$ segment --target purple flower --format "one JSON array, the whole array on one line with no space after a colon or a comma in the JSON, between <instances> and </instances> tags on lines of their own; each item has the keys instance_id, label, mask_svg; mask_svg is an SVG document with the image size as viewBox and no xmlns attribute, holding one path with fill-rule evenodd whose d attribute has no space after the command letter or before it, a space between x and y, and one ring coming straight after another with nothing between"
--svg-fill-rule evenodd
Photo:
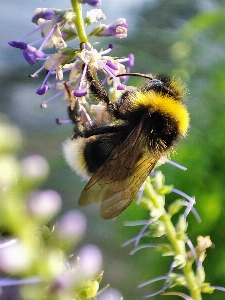
<instances>
[{"instance_id":1,"label":"purple flower","mask_svg":"<svg viewBox=\"0 0 225 300\"><path fill-rule=\"evenodd\" d=\"M101 0L83 0L83 3L86 3L90 5L91 6L95 7L99 7L101 4Z\"/></svg>"},{"instance_id":2,"label":"purple flower","mask_svg":"<svg viewBox=\"0 0 225 300\"><path fill-rule=\"evenodd\" d=\"M25 59L28 63L32 65L36 63L36 58L41 58L45 55L43 51L39 50L33 46L29 45L24 42L20 41L12 41L8 42L8 44L13 47L16 48L23 50L23 55Z\"/></svg>"},{"instance_id":3,"label":"purple flower","mask_svg":"<svg viewBox=\"0 0 225 300\"><path fill-rule=\"evenodd\" d=\"M31 20L33 23L38 24L39 17L40 18L41 18L45 20L51 20L53 18L54 14L54 13L53 9L49 8L41 8L43 9L39 8L41 9L37 9L36 8L35 13Z\"/></svg>"},{"instance_id":4,"label":"purple flower","mask_svg":"<svg viewBox=\"0 0 225 300\"><path fill-rule=\"evenodd\" d=\"M98 34L96 35L101 36L115 36L119 38L125 38L127 35L127 31L128 25L125 18L120 18L118 19L109 25L108 25Z\"/></svg>"}]
</instances>

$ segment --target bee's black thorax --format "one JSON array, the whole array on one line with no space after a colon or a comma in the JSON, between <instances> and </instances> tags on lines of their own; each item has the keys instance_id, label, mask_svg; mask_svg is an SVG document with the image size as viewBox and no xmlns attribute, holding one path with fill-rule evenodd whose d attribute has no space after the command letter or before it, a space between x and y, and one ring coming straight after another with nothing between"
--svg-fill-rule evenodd
<instances>
[{"instance_id":1,"label":"bee's black thorax","mask_svg":"<svg viewBox=\"0 0 225 300\"><path fill-rule=\"evenodd\" d=\"M158 112L153 112L155 113L149 113L148 116L146 115L143 121L143 127L145 132L146 138L147 136L146 141L148 148L152 150L154 153L154 151L163 150L169 150L179 138L180 136L178 126L176 120L168 116L162 115L162 114Z\"/></svg>"}]
</instances>

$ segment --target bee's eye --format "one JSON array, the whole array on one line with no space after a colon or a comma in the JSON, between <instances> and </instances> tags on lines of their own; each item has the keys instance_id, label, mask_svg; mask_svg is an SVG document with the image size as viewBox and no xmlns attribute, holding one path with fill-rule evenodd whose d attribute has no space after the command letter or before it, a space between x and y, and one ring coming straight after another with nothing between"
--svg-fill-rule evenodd
<instances>
[{"instance_id":1,"label":"bee's eye","mask_svg":"<svg viewBox=\"0 0 225 300\"><path fill-rule=\"evenodd\" d=\"M156 83L158 85L163 85L162 81L158 79L151 79L151 81L150 79L151 83Z\"/></svg>"}]
</instances>

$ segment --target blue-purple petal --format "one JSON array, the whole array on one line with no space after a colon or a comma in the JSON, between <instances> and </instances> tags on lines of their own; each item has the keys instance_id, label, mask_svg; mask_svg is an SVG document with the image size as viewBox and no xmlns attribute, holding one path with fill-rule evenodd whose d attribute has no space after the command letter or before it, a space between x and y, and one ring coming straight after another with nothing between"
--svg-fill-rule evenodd
<instances>
[{"instance_id":1,"label":"blue-purple petal","mask_svg":"<svg viewBox=\"0 0 225 300\"><path fill-rule=\"evenodd\" d=\"M20 48L18 49L25 50L27 48L27 44L23 42L13 41L9 41L8 44L13 47L16 48Z\"/></svg>"},{"instance_id":2,"label":"blue-purple petal","mask_svg":"<svg viewBox=\"0 0 225 300\"><path fill-rule=\"evenodd\" d=\"M33 55L28 53L28 52L24 50L23 53L23 55L26 61L31 65L35 64L36 63L36 59Z\"/></svg>"}]
</instances>

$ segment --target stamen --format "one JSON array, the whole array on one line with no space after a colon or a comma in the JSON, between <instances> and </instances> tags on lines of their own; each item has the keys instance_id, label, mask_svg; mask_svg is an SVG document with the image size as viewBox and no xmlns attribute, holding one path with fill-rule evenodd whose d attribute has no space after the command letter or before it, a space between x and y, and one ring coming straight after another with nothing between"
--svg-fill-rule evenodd
<instances>
[{"instance_id":1,"label":"stamen","mask_svg":"<svg viewBox=\"0 0 225 300\"><path fill-rule=\"evenodd\" d=\"M114 44L110 43L109 46L109 50L110 48L112 52L115 48Z\"/></svg>"},{"instance_id":2,"label":"stamen","mask_svg":"<svg viewBox=\"0 0 225 300\"><path fill-rule=\"evenodd\" d=\"M27 77L33 78L37 78L39 73L44 69L46 68L43 66L42 67L38 69L35 73L27 75L29 76Z\"/></svg>"},{"instance_id":3,"label":"stamen","mask_svg":"<svg viewBox=\"0 0 225 300\"><path fill-rule=\"evenodd\" d=\"M184 201L182 204L186 206L187 206L187 208L184 213L184 218L188 218L187 217L190 211L192 211L192 212L196 218L196 219L200 224L201 220L201 219L195 208L193 206L196 202L194 197L191 197L185 193L175 188L172 188L171 191L183 197L188 200L188 204L187 205Z\"/></svg>"},{"instance_id":4,"label":"stamen","mask_svg":"<svg viewBox=\"0 0 225 300\"><path fill-rule=\"evenodd\" d=\"M187 169L187 168L175 162L168 159L166 159L166 162L182 170L186 171Z\"/></svg>"},{"instance_id":5,"label":"stamen","mask_svg":"<svg viewBox=\"0 0 225 300\"><path fill-rule=\"evenodd\" d=\"M202 223L200 222L202 221L196 209L194 208L192 203L185 201L181 201L180 204L186 206L187 208L184 213L184 218L186 219L188 215L190 212L191 211L195 217L198 223Z\"/></svg>"},{"instance_id":6,"label":"stamen","mask_svg":"<svg viewBox=\"0 0 225 300\"><path fill-rule=\"evenodd\" d=\"M87 89L85 88L81 89L79 89L74 91L74 96L79 97L85 96L87 93Z\"/></svg>"},{"instance_id":7,"label":"stamen","mask_svg":"<svg viewBox=\"0 0 225 300\"><path fill-rule=\"evenodd\" d=\"M58 125L70 124L73 122L69 119L67 119L63 120L59 118L56 118L55 120Z\"/></svg>"},{"instance_id":8,"label":"stamen","mask_svg":"<svg viewBox=\"0 0 225 300\"><path fill-rule=\"evenodd\" d=\"M74 96L79 97L85 96L87 94L87 90L86 88L82 88L84 79L86 75L87 68L87 64L85 64L84 67L81 77L79 85L78 90L75 90L74 92Z\"/></svg>"},{"instance_id":9,"label":"stamen","mask_svg":"<svg viewBox=\"0 0 225 300\"><path fill-rule=\"evenodd\" d=\"M139 191L137 200L137 204L140 204L142 198L146 183L146 182L145 180L141 187Z\"/></svg>"},{"instance_id":10,"label":"stamen","mask_svg":"<svg viewBox=\"0 0 225 300\"><path fill-rule=\"evenodd\" d=\"M193 201L189 201L188 203L187 201L187 206L185 207L187 207L184 213L184 218L186 219L193 207L193 205L197 202Z\"/></svg>"},{"instance_id":11,"label":"stamen","mask_svg":"<svg viewBox=\"0 0 225 300\"><path fill-rule=\"evenodd\" d=\"M126 222L125 221L124 226L130 227L128 226L139 226L148 224L150 222L147 220L138 220L140 221L134 221Z\"/></svg>"},{"instance_id":12,"label":"stamen","mask_svg":"<svg viewBox=\"0 0 225 300\"><path fill-rule=\"evenodd\" d=\"M215 286L211 286L211 288L213 288L217 290L220 290L225 292L225 287Z\"/></svg>"},{"instance_id":13,"label":"stamen","mask_svg":"<svg viewBox=\"0 0 225 300\"><path fill-rule=\"evenodd\" d=\"M45 94L48 90L49 89L48 85L42 85L41 87L37 89L36 94L41 95Z\"/></svg>"},{"instance_id":14,"label":"stamen","mask_svg":"<svg viewBox=\"0 0 225 300\"><path fill-rule=\"evenodd\" d=\"M191 197L185 193L175 188L173 188L170 190L177 194L183 197L192 203L193 203L193 200L195 204L195 199Z\"/></svg>"},{"instance_id":15,"label":"stamen","mask_svg":"<svg viewBox=\"0 0 225 300\"><path fill-rule=\"evenodd\" d=\"M43 41L45 39L43 38L40 39L35 41L29 44L30 46L35 45Z\"/></svg>"},{"instance_id":16,"label":"stamen","mask_svg":"<svg viewBox=\"0 0 225 300\"><path fill-rule=\"evenodd\" d=\"M121 247L125 247L130 244L136 241L136 237L132 238L123 243ZM141 236L144 237L149 235L151 231L147 231Z\"/></svg>"},{"instance_id":17,"label":"stamen","mask_svg":"<svg viewBox=\"0 0 225 300\"><path fill-rule=\"evenodd\" d=\"M57 98L59 96L64 93L64 90L61 90L61 91L49 98L43 102L42 103L40 106L42 108L46 108L47 107L47 103L48 103L53 100Z\"/></svg>"},{"instance_id":18,"label":"stamen","mask_svg":"<svg viewBox=\"0 0 225 300\"><path fill-rule=\"evenodd\" d=\"M37 50L36 47L32 46L28 44L26 49L25 50L33 54L33 52Z\"/></svg>"},{"instance_id":19,"label":"stamen","mask_svg":"<svg viewBox=\"0 0 225 300\"><path fill-rule=\"evenodd\" d=\"M135 61L135 57L132 53L128 55L129 60L128 63L128 67L130 67L134 66Z\"/></svg>"},{"instance_id":20,"label":"stamen","mask_svg":"<svg viewBox=\"0 0 225 300\"><path fill-rule=\"evenodd\" d=\"M48 79L52 73L52 71L56 66L58 64L58 60L56 60L56 61L52 66L48 72L48 73L43 82L41 87L36 91L36 94L42 95L43 94L48 90L48 85L47 87L46 83Z\"/></svg>"},{"instance_id":21,"label":"stamen","mask_svg":"<svg viewBox=\"0 0 225 300\"><path fill-rule=\"evenodd\" d=\"M162 276L158 277L143 283L139 285L138 284L138 288L141 288L152 283L162 280L164 280L168 279L168 276Z\"/></svg>"},{"instance_id":22,"label":"stamen","mask_svg":"<svg viewBox=\"0 0 225 300\"><path fill-rule=\"evenodd\" d=\"M165 282L162 288L163 289L161 289L156 292L145 296L144 298L149 298L154 296L163 292L172 285L170 284L172 283L168 283L167 281L174 268L176 265L176 261L172 261L174 262L172 263L170 268L169 271L166 276L161 276L148 281L139 285L138 288L141 288L147 285L161 280L165 280Z\"/></svg>"},{"instance_id":23,"label":"stamen","mask_svg":"<svg viewBox=\"0 0 225 300\"><path fill-rule=\"evenodd\" d=\"M165 289L160 289L160 290L154 293L144 296L144 298L150 298L162 293L163 291L164 293Z\"/></svg>"},{"instance_id":24,"label":"stamen","mask_svg":"<svg viewBox=\"0 0 225 300\"><path fill-rule=\"evenodd\" d=\"M100 64L105 71L112 77L114 78L112 79L117 79L116 76L116 75L111 68L110 68L106 65L105 65L100 62Z\"/></svg>"},{"instance_id":25,"label":"stamen","mask_svg":"<svg viewBox=\"0 0 225 300\"><path fill-rule=\"evenodd\" d=\"M40 47L39 46L39 50L43 50L41 49L44 48L45 45L48 40L50 39L51 35L54 31L56 27L56 25L53 26L53 27L46 36L43 41Z\"/></svg>"},{"instance_id":26,"label":"stamen","mask_svg":"<svg viewBox=\"0 0 225 300\"><path fill-rule=\"evenodd\" d=\"M110 68L116 71L118 70L118 68L114 63L109 60L107 60L106 65Z\"/></svg>"},{"instance_id":27,"label":"stamen","mask_svg":"<svg viewBox=\"0 0 225 300\"><path fill-rule=\"evenodd\" d=\"M129 54L128 57L125 57L118 59L118 62L123 63L123 62L127 62L129 64L127 64L129 68L132 66L134 66L134 61L135 59L133 54Z\"/></svg>"},{"instance_id":28,"label":"stamen","mask_svg":"<svg viewBox=\"0 0 225 300\"><path fill-rule=\"evenodd\" d=\"M30 32L19 40L21 42L34 33L38 31L47 25L47 23L42 24L41 26L39 26L32 31Z\"/></svg>"},{"instance_id":29,"label":"stamen","mask_svg":"<svg viewBox=\"0 0 225 300\"><path fill-rule=\"evenodd\" d=\"M127 62L127 73L130 73L130 70L133 65L134 65L134 61L135 59L133 54L129 54L127 58L122 58L117 61L122 62ZM128 82L129 78L128 76L121 76L122 81L123 79L123 83L124 85Z\"/></svg>"},{"instance_id":30,"label":"stamen","mask_svg":"<svg viewBox=\"0 0 225 300\"><path fill-rule=\"evenodd\" d=\"M119 63L128 62L129 60L129 58L127 57L122 57L117 60Z\"/></svg>"},{"instance_id":31,"label":"stamen","mask_svg":"<svg viewBox=\"0 0 225 300\"><path fill-rule=\"evenodd\" d=\"M121 84L117 86L117 90L125 90L125 86L122 84Z\"/></svg>"},{"instance_id":32,"label":"stamen","mask_svg":"<svg viewBox=\"0 0 225 300\"><path fill-rule=\"evenodd\" d=\"M86 110L86 109L82 103L81 106L81 107L88 121L91 126L93 125L93 122L90 117Z\"/></svg>"},{"instance_id":33,"label":"stamen","mask_svg":"<svg viewBox=\"0 0 225 300\"><path fill-rule=\"evenodd\" d=\"M199 262L198 257L196 251L190 239L189 240L187 237L186 242L190 249L192 254L193 254L193 255L195 259L197 269L198 267Z\"/></svg>"},{"instance_id":34,"label":"stamen","mask_svg":"<svg viewBox=\"0 0 225 300\"><path fill-rule=\"evenodd\" d=\"M141 238L142 238L145 231L149 226L150 224L154 222L154 219L152 218L150 218L150 220L146 222L146 223L140 231L136 238L135 245L136 247L139 243Z\"/></svg>"},{"instance_id":35,"label":"stamen","mask_svg":"<svg viewBox=\"0 0 225 300\"><path fill-rule=\"evenodd\" d=\"M87 64L85 64L84 67L80 81L79 88L80 89L81 89L84 79L86 75L87 69Z\"/></svg>"},{"instance_id":36,"label":"stamen","mask_svg":"<svg viewBox=\"0 0 225 300\"><path fill-rule=\"evenodd\" d=\"M119 77L123 80L123 83L121 84L126 85L129 79L129 76L123 76ZM128 72L128 67L127 70Z\"/></svg>"},{"instance_id":37,"label":"stamen","mask_svg":"<svg viewBox=\"0 0 225 300\"><path fill-rule=\"evenodd\" d=\"M100 54L103 55L107 54L114 50L115 48L113 44L109 44L109 48L103 51L100 51Z\"/></svg>"},{"instance_id":38,"label":"stamen","mask_svg":"<svg viewBox=\"0 0 225 300\"><path fill-rule=\"evenodd\" d=\"M173 270L176 265L177 261L175 260L174 260L171 265L169 270L167 274L168 279ZM163 287L164 290L168 288L170 285L166 280Z\"/></svg>"},{"instance_id":39,"label":"stamen","mask_svg":"<svg viewBox=\"0 0 225 300\"><path fill-rule=\"evenodd\" d=\"M139 250L149 248L155 248L159 246L161 244L143 244L143 245L136 247L128 254L132 255L138 251Z\"/></svg>"},{"instance_id":40,"label":"stamen","mask_svg":"<svg viewBox=\"0 0 225 300\"><path fill-rule=\"evenodd\" d=\"M106 65L105 65L100 61L98 61L99 65L103 68L101 69L105 70L116 83L120 84L120 82L118 78L117 79L117 75L113 72L113 70Z\"/></svg>"},{"instance_id":41,"label":"stamen","mask_svg":"<svg viewBox=\"0 0 225 300\"><path fill-rule=\"evenodd\" d=\"M46 55L45 54L43 51L39 50L35 47L30 45L27 45L27 48L25 50L30 53L32 54L37 58L41 58Z\"/></svg>"}]
</instances>

